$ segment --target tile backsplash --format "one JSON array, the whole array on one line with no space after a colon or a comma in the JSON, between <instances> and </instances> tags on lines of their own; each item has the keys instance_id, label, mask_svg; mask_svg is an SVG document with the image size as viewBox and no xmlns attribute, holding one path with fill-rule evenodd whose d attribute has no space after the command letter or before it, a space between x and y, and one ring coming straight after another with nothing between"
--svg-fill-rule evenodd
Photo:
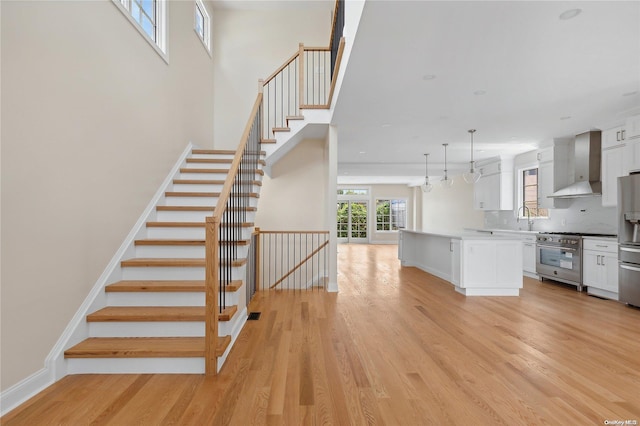
<instances>
[{"instance_id":1,"label":"tile backsplash","mask_svg":"<svg viewBox=\"0 0 640 426\"><path fill-rule=\"evenodd\" d=\"M543 232L582 232L610 234L617 234L618 224L617 207L602 207L601 202L601 197L587 197L572 199L567 209L550 209L549 214L549 219L534 219L533 230ZM484 225L487 229L527 230L527 219L518 222L513 211L493 211L485 212Z\"/></svg>"}]
</instances>

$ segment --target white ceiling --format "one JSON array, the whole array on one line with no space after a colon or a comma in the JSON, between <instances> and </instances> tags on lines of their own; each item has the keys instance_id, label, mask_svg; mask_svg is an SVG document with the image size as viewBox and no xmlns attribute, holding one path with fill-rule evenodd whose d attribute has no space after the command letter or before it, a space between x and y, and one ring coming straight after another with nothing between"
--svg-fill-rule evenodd
<instances>
[{"instance_id":1,"label":"white ceiling","mask_svg":"<svg viewBox=\"0 0 640 426\"><path fill-rule=\"evenodd\" d=\"M469 166L470 144L468 129L477 129L474 139L476 160L501 155L514 155L550 143L553 138L564 137L622 122L626 116L640 111L640 1L592 1L569 2L549 1L468 1L385 1L367 0L364 9L333 118L339 133L339 183L347 183L414 182L424 176L424 153L429 152L429 175L440 175L444 159L443 143L449 143L448 157L449 169L459 173ZM575 7L583 11L571 20L560 20L560 14ZM435 75L434 79L424 79L428 75Z\"/></svg>"}]
</instances>

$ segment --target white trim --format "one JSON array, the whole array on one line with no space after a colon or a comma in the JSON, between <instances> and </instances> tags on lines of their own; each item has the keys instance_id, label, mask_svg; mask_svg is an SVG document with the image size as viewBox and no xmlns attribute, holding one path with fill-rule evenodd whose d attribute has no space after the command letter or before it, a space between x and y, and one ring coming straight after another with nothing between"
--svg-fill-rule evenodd
<instances>
[{"instance_id":1,"label":"white trim","mask_svg":"<svg viewBox=\"0 0 640 426\"><path fill-rule=\"evenodd\" d=\"M4 416L24 402L55 382L48 368L44 368L17 383L0 393L0 416Z\"/></svg>"},{"instance_id":2,"label":"white trim","mask_svg":"<svg viewBox=\"0 0 640 426\"><path fill-rule=\"evenodd\" d=\"M157 20L156 24L157 30L157 41L152 40L133 17L129 11L122 2L122 0L112 0L112 2L118 9L151 46L162 59L169 65L168 41L168 24L166 0L157 0L158 9L157 12Z\"/></svg>"},{"instance_id":3,"label":"white trim","mask_svg":"<svg viewBox=\"0 0 640 426\"><path fill-rule=\"evenodd\" d=\"M96 304L105 304L106 298L103 289L110 280L120 275L120 262L125 255L133 250L133 242L140 232L144 232L144 227L150 215L155 213L155 208L174 179L179 173L179 169L195 145L189 141L187 146L142 214L81 305L46 358L44 368L4 391L0 395L0 403L1 415L5 414L48 386L67 375L67 363L64 357L64 350L88 337L88 326L85 321L86 316L90 310L94 310Z\"/></svg>"},{"instance_id":4,"label":"white trim","mask_svg":"<svg viewBox=\"0 0 640 426\"><path fill-rule=\"evenodd\" d=\"M208 11L205 6L202 0L194 0L194 31L197 37L203 45L209 56L212 57L211 44L211 18ZM199 9L203 16L204 24L203 32L204 34L204 39L200 37L200 35L196 29L197 21L195 11Z\"/></svg>"}]
</instances>

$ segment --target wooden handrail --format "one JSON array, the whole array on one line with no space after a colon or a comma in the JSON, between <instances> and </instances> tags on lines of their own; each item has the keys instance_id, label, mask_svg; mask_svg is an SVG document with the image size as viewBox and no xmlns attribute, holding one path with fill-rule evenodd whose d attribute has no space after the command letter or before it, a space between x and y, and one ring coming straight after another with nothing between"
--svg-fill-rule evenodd
<instances>
[{"instance_id":1,"label":"wooden handrail","mask_svg":"<svg viewBox=\"0 0 640 426\"><path fill-rule=\"evenodd\" d=\"M273 78L283 70L297 58L299 57L299 52L296 52L295 54L291 56L288 60L273 73L263 81L263 86L268 84Z\"/></svg>"},{"instance_id":2,"label":"wooden handrail","mask_svg":"<svg viewBox=\"0 0 640 426\"><path fill-rule=\"evenodd\" d=\"M305 51L330 51L331 49L331 47L306 47L305 45L304 50Z\"/></svg>"},{"instance_id":3,"label":"wooden handrail","mask_svg":"<svg viewBox=\"0 0 640 426\"><path fill-rule=\"evenodd\" d=\"M327 240L306 257L306 258L297 264L297 265L270 287L270 290L274 288L282 282L295 271L299 268L316 254L325 247L329 244L329 241Z\"/></svg>"},{"instance_id":4,"label":"wooden handrail","mask_svg":"<svg viewBox=\"0 0 640 426\"><path fill-rule=\"evenodd\" d=\"M222 216L226 210L226 206L237 172L239 166L256 116L262 103L263 94L259 92L251 112L249 121L248 121L241 138L241 141L232 162L227 176L225 182L221 191L215 208L213 217L220 223L222 222Z\"/></svg>"},{"instance_id":5,"label":"wooden handrail","mask_svg":"<svg viewBox=\"0 0 640 426\"><path fill-rule=\"evenodd\" d=\"M339 0L336 0L333 12L333 16L331 30L329 41L329 47L332 44L335 31L338 14L339 2Z\"/></svg>"},{"instance_id":6,"label":"wooden handrail","mask_svg":"<svg viewBox=\"0 0 640 426\"><path fill-rule=\"evenodd\" d=\"M333 74L328 97L327 106L330 107L332 100L333 95L337 81L337 79L345 46L345 39L343 36L340 40Z\"/></svg>"}]
</instances>

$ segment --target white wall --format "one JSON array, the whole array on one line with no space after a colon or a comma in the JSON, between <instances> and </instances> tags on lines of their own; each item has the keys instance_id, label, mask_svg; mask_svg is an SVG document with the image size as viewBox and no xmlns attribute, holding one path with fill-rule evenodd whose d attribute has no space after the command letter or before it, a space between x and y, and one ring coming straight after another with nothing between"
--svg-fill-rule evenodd
<instances>
[{"instance_id":1,"label":"white wall","mask_svg":"<svg viewBox=\"0 0 640 426\"><path fill-rule=\"evenodd\" d=\"M216 94L215 101L214 132L216 149L235 149L238 143L252 107L258 93L258 79L267 78L298 50L300 42L310 46L328 46L331 29L333 2L316 2L314 7L295 8L295 1L285 3L286 9L253 10L231 9L217 9L213 18L213 52L215 64L214 88Z\"/></svg>"},{"instance_id":2,"label":"white wall","mask_svg":"<svg viewBox=\"0 0 640 426\"><path fill-rule=\"evenodd\" d=\"M169 40L169 65L158 55L110 0L98 1L1 1L2 117L2 215L1 386L3 390L42 368L46 356L189 141L204 146L213 146L213 61L193 31L193 2L168 2Z\"/></svg>"},{"instance_id":3,"label":"white wall","mask_svg":"<svg viewBox=\"0 0 640 426\"><path fill-rule=\"evenodd\" d=\"M382 244L387 243L398 244L398 231L377 231L376 222L376 199L405 199L407 202L407 218L406 229L414 229L413 216L414 203L413 196L413 189L405 185L393 185L389 184L383 185L371 185L371 189L370 224L371 234L370 243L375 244Z\"/></svg>"},{"instance_id":4,"label":"white wall","mask_svg":"<svg viewBox=\"0 0 640 426\"><path fill-rule=\"evenodd\" d=\"M265 175L255 220L255 224L263 230L275 231L290 230L296 231L305 230L328 230L325 211L328 174L328 161L326 157L325 140L303 140L280 161L273 166L271 177Z\"/></svg>"},{"instance_id":5,"label":"white wall","mask_svg":"<svg viewBox=\"0 0 640 426\"><path fill-rule=\"evenodd\" d=\"M428 231L460 231L465 228L482 228L484 224L484 215L483 211L473 209L473 185L465 182L460 174L453 177L454 183L450 189L443 189L438 183L434 184L433 190L429 193L425 194L420 191L422 202L422 218L421 229Z\"/></svg>"}]
</instances>

